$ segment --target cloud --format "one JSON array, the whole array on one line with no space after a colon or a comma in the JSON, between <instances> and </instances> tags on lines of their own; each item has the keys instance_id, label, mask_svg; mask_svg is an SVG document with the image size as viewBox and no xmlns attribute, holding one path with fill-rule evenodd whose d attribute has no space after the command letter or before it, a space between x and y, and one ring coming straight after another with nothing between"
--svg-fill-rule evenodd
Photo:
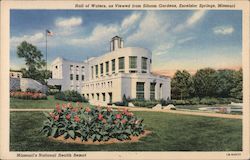
<instances>
[{"instance_id":1,"label":"cloud","mask_svg":"<svg viewBox=\"0 0 250 160\"><path fill-rule=\"evenodd\" d=\"M35 45L39 45L43 42L45 41L45 37L44 33L38 32L40 33L36 33L31 35L24 35L19 37L17 36L11 37L10 42L11 42L11 46L14 47L18 46L22 41L26 41Z\"/></svg>"},{"instance_id":2,"label":"cloud","mask_svg":"<svg viewBox=\"0 0 250 160\"><path fill-rule=\"evenodd\" d=\"M216 26L218 27L214 27L213 30L214 34L219 35L228 35L233 33L234 32L234 28L231 26Z\"/></svg>"},{"instance_id":3,"label":"cloud","mask_svg":"<svg viewBox=\"0 0 250 160\"><path fill-rule=\"evenodd\" d=\"M141 14L137 13L133 13L135 14L132 14L124 19L121 24L121 28L123 29L127 29L128 27L132 27L132 25L138 21L141 17Z\"/></svg>"},{"instance_id":4,"label":"cloud","mask_svg":"<svg viewBox=\"0 0 250 160\"><path fill-rule=\"evenodd\" d=\"M158 45L152 52L154 53L152 54L158 56L162 55L167 54L169 49L173 47L174 47L175 44L173 43L165 43Z\"/></svg>"},{"instance_id":5,"label":"cloud","mask_svg":"<svg viewBox=\"0 0 250 160\"><path fill-rule=\"evenodd\" d=\"M169 41L166 36L168 36L169 32L167 31L170 25L169 21L168 16L163 17L163 16L154 11L148 11L144 13L143 17L138 25L138 26L134 32L129 34L126 39L128 44L137 45L137 46L142 44L153 50L155 47L163 43L165 44ZM153 42L152 40L153 38Z\"/></svg>"},{"instance_id":6,"label":"cloud","mask_svg":"<svg viewBox=\"0 0 250 160\"><path fill-rule=\"evenodd\" d=\"M183 44L184 43L192 40L196 38L192 36L189 37L186 37L178 40L177 43L179 44Z\"/></svg>"},{"instance_id":7,"label":"cloud","mask_svg":"<svg viewBox=\"0 0 250 160\"><path fill-rule=\"evenodd\" d=\"M80 17L73 17L69 18L58 18L55 23L56 26L59 27L65 27L67 28L74 27L78 26L82 24L82 18Z\"/></svg>"},{"instance_id":8,"label":"cloud","mask_svg":"<svg viewBox=\"0 0 250 160\"><path fill-rule=\"evenodd\" d=\"M99 49L96 47L98 46L102 46L98 48L102 48L103 45L104 47L106 43L107 48L110 40L114 35L118 34L119 27L114 25L109 25L107 26L103 25L100 25L96 26L88 37L84 38L76 38L72 39L69 41L67 42L71 45L82 46L86 46L89 48Z\"/></svg>"},{"instance_id":9,"label":"cloud","mask_svg":"<svg viewBox=\"0 0 250 160\"><path fill-rule=\"evenodd\" d=\"M177 25L177 26L174 30L174 31L179 32L184 30L185 29L189 28L193 26L202 19L205 15L207 11L205 10L197 10L199 11L195 11L184 23Z\"/></svg>"},{"instance_id":10,"label":"cloud","mask_svg":"<svg viewBox=\"0 0 250 160\"><path fill-rule=\"evenodd\" d=\"M205 14L207 12L204 10L201 10L194 12L192 16L188 19L186 23L187 23L188 26L191 26L198 22Z\"/></svg>"}]
</instances>

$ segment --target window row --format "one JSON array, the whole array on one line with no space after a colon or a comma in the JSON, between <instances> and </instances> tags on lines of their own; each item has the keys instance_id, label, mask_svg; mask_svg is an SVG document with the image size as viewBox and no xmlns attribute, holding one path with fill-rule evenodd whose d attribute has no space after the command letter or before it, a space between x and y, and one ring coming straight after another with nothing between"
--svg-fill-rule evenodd
<instances>
[{"instance_id":1,"label":"window row","mask_svg":"<svg viewBox=\"0 0 250 160\"><path fill-rule=\"evenodd\" d=\"M94 100L106 102L112 103L113 96L112 92L108 92L110 93L91 93L83 94L84 97L90 100Z\"/></svg>"},{"instance_id":2,"label":"window row","mask_svg":"<svg viewBox=\"0 0 250 160\"><path fill-rule=\"evenodd\" d=\"M85 88L87 89L96 89L107 88L105 87L111 88L113 84L112 85L112 81L107 81L109 82L103 82L99 83L101 82L93 84L89 84L83 85L83 88L87 87Z\"/></svg>"},{"instance_id":3,"label":"window row","mask_svg":"<svg viewBox=\"0 0 250 160\"><path fill-rule=\"evenodd\" d=\"M70 80L74 80L74 75L72 74L70 74ZM79 81L79 75L75 75L75 80ZM84 81L85 77L84 75L81 75L81 80Z\"/></svg>"},{"instance_id":4,"label":"window row","mask_svg":"<svg viewBox=\"0 0 250 160\"><path fill-rule=\"evenodd\" d=\"M93 80L94 76L97 78L99 75L99 69L100 71L100 75L103 76L104 74L104 64L105 64L105 69L106 75L109 75L110 66L109 65L111 62L111 70L113 75L116 71L116 59L113 59L113 60L105 62L105 63L101 63L100 65L91 66L91 76ZM139 57L135 56L129 56L129 65L130 73L137 73L136 69L138 68L137 59ZM118 60L118 68L119 72L123 73L125 68L125 57L119 57ZM142 73L147 73L147 59L149 59L145 57L141 57L141 65Z\"/></svg>"},{"instance_id":5,"label":"window row","mask_svg":"<svg viewBox=\"0 0 250 160\"><path fill-rule=\"evenodd\" d=\"M77 71L81 70L78 68L82 67L81 68L83 72L85 67L84 66L80 66L76 65L75 67L76 71ZM74 69L74 65L70 65L70 70L73 71Z\"/></svg>"},{"instance_id":6,"label":"window row","mask_svg":"<svg viewBox=\"0 0 250 160\"><path fill-rule=\"evenodd\" d=\"M136 87L136 98L138 99L142 99L142 101L145 97L145 89L144 82L137 82ZM155 93L156 91L155 86L156 88L156 83L150 83L150 100L155 100L155 95L156 95ZM160 84L159 87L160 91L162 91L162 84ZM162 96L160 95L159 95L160 97ZM160 93L161 95L161 92Z\"/></svg>"}]
</instances>

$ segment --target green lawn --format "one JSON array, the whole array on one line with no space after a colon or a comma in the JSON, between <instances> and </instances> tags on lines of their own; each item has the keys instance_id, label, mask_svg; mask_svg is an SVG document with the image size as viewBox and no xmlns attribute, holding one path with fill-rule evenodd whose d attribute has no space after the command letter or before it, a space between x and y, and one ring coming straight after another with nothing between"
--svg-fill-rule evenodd
<instances>
[{"instance_id":1,"label":"green lawn","mask_svg":"<svg viewBox=\"0 0 250 160\"><path fill-rule=\"evenodd\" d=\"M13 151L242 151L242 120L216 118L182 115L169 113L147 112L134 112L139 116L144 118L146 126L146 129L150 130L153 132L150 136L142 138L140 142L135 143L100 145L90 145L68 144L62 144L64 143L50 141L44 136L39 134L39 131L42 127L43 121L46 119L42 113L43 112L10 112L10 150ZM44 106L54 106L47 101L45 105L38 102L30 103L30 108L37 105L44 108ZM25 104L15 102L15 105L10 104L19 108L27 107Z\"/></svg>"},{"instance_id":2,"label":"green lawn","mask_svg":"<svg viewBox=\"0 0 250 160\"><path fill-rule=\"evenodd\" d=\"M57 103L61 104L66 103L64 104L70 103L65 101L54 99L54 97L49 95L47 100L26 100L14 98L10 98L10 108L21 109L25 109L29 108L36 109L34 108L44 109L48 109L52 108L53 109ZM86 103L82 103L84 107L85 106L91 106L90 104ZM76 104L74 102L70 102L74 105Z\"/></svg>"}]
</instances>

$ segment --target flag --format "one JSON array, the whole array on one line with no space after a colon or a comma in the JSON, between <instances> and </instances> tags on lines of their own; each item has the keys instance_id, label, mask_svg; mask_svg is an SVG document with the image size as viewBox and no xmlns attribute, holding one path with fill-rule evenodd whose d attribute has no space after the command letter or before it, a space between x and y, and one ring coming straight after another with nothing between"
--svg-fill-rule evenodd
<instances>
[{"instance_id":1,"label":"flag","mask_svg":"<svg viewBox=\"0 0 250 160\"><path fill-rule=\"evenodd\" d=\"M50 30L46 30L47 35L49 36L53 36L53 34Z\"/></svg>"}]
</instances>

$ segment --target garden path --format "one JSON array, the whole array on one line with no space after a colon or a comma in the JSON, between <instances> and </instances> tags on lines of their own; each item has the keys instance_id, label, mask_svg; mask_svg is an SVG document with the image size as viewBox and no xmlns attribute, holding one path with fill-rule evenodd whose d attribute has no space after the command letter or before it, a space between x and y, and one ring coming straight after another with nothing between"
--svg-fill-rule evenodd
<instances>
[{"instance_id":1,"label":"garden path","mask_svg":"<svg viewBox=\"0 0 250 160\"><path fill-rule=\"evenodd\" d=\"M155 109L144 108L136 107L128 107L116 106L112 106L112 108L119 109L123 109L125 108L130 110L131 111L141 111L156 112L160 112L173 113L178 114L191 115L198 116L215 117L221 118L238 119L242 119L242 115L223 114L219 113L201 112L193 111L175 110L171 110ZM51 111L54 109L10 109L10 111L28 111Z\"/></svg>"}]
</instances>

